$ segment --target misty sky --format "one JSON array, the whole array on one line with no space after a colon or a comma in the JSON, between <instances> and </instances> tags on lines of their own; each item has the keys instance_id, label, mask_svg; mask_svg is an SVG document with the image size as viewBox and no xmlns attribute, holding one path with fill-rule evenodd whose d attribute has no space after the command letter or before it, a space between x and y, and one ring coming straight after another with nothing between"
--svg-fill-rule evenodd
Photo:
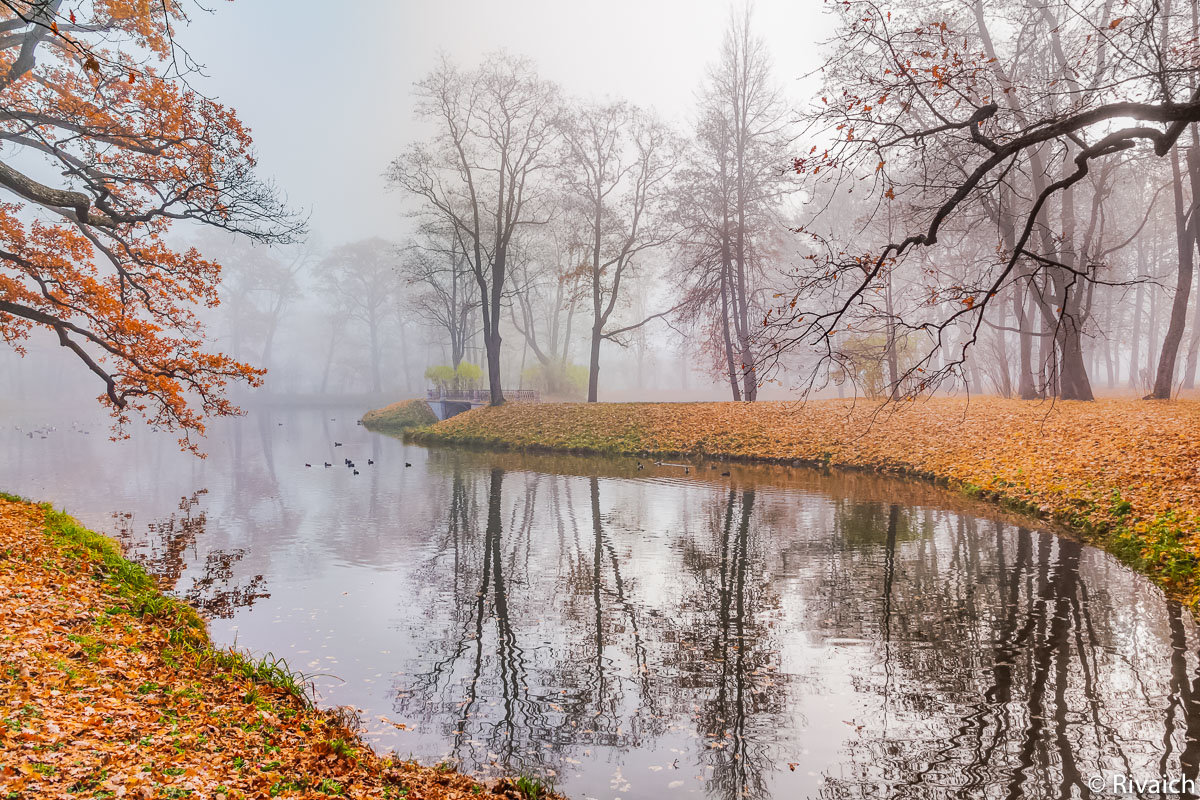
<instances>
[{"instance_id":1,"label":"misty sky","mask_svg":"<svg viewBox=\"0 0 1200 800\"><path fill-rule=\"evenodd\" d=\"M372 235L401 239L406 227L399 198L387 191L381 173L407 142L424 135L412 117L411 86L432 68L441 50L466 67L476 64L481 54L501 47L534 58L542 74L576 96L619 96L653 108L682 126L688 122L706 65L715 59L731 7L727 0L609 0L587 3L550 0L358 0L337 4L297 0L239 0L211 4L212 13L197 12L179 39L206 68L208 78L196 82L197 87L234 107L253 131L263 176L276 179L293 204L310 211L314 243L328 245ZM765 38L774 56L779 84L797 102L812 91L796 79L820 66L818 43L829 29L824 0L756 0L754 29Z\"/></svg>"}]
</instances>

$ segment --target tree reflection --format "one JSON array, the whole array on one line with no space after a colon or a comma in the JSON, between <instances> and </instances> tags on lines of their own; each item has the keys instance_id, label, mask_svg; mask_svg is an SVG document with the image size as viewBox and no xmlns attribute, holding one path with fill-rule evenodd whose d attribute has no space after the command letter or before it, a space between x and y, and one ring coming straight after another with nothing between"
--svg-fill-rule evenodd
<instances>
[{"instance_id":1,"label":"tree reflection","mask_svg":"<svg viewBox=\"0 0 1200 800\"><path fill-rule=\"evenodd\" d=\"M493 467L486 475L486 494L477 474L454 466L442 548L420 573L440 591L452 590L452 605L447 619L422 623L442 625L446 635L432 643L430 667L397 692L399 712L441 725L451 743L450 755L473 768L495 764L511 770L557 775L575 752L595 746L628 748L658 725L648 657L635 604L629 599L620 557L605 527L598 480L589 481L589 537L582 537L570 484L551 476L515 474L506 479L525 482L505 506L505 470ZM545 514L557 541L537 542L538 513ZM484 496L485 509L475 498Z\"/></svg>"},{"instance_id":2,"label":"tree reflection","mask_svg":"<svg viewBox=\"0 0 1200 800\"><path fill-rule=\"evenodd\" d=\"M216 549L207 551L203 565L186 590L181 590L178 584L189 567L189 558L196 558L197 543L204 538L208 514L198 508L207 491L203 489L179 500L179 513L148 525L148 536L136 535L132 528L132 514L113 514L117 524L119 539L138 563L157 579L164 589L183 596L192 606L212 617L231 618L239 608L250 607L255 601L271 596L265 590L265 577L260 574L251 576L240 582L235 574L235 565L243 559L247 552L244 548Z\"/></svg>"},{"instance_id":3,"label":"tree reflection","mask_svg":"<svg viewBox=\"0 0 1200 800\"><path fill-rule=\"evenodd\" d=\"M437 554L422 566L412 636L424 642L421 672L398 687L397 707L404 718L439 727L453 757L475 771L489 765L556 776L595 762L602 751L660 751L669 743L678 745L653 780L699 777L707 795L731 800L795 794L824 797L1091 797L1087 778L1107 772L1195 775L1200 752L1200 680L1192 624L1175 605L1153 620L1130 611L1128 599L1111 594L1137 586L1081 544L1040 532L924 506L820 497L808 507L791 495L704 483L683 491L638 481L447 464L449 491ZM807 764L799 754L806 729L837 753L835 761ZM802 651L815 674L787 674L785 648ZM838 711L822 712L826 696L839 700ZM818 709L800 720L799 709Z\"/></svg>"},{"instance_id":4,"label":"tree reflection","mask_svg":"<svg viewBox=\"0 0 1200 800\"><path fill-rule=\"evenodd\" d=\"M1092 616L1096 603L1081 575L1082 544L1045 533L995 524L990 537L970 517L955 518L950 564L938 564L933 531L898 553L896 541L904 536L903 511L891 506L884 534L882 634L877 640L888 678L903 689L897 696L881 691L882 711L901 718L895 732L869 724L847 744L851 773L826 777L821 797L1092 797L1086 778L1113 772L1138 776L1140 770L1157 769L1153 774L1187 774L1196 744L1195 729L1185 731L1183 754L1173 755L1180 742L1172 721L1177 712L1194 726L1200 718L1190 704L1184 629L1171 623L1178 636L1165 729L1155 732L1154 715L1130 714L1127 681L1136 681L1152 706L1161 672L1152 655L1115 654L1114 624L1097 624ZM1178 606L1170 606L1169 620L1179 620ZM902 585L895 577L903 563Z\"/></svg>"},{"instance_id":5,"label":"tree reflection","mask_svg":"<svg viewBox=\"0 0 1200 800\"><path fill-rule=\"evenodd\" d=\"M708 547L704 552L693 548L688 557L689 567L698 584L690 602L699 613L694 616L694 640L704 643L691 666L704 691L700 706L697 732L702 738L701 762L708 770L707 794L727 798L768 796L766 773L773 769L770 729L779 724L787 696L774 677L778 667L778 644L774 639L765 615L775 603L765 576L763 552L754 531L755 493L751 488L740 492L731 489L721 508L710 516Z\"/></svg>"}]
</instances>

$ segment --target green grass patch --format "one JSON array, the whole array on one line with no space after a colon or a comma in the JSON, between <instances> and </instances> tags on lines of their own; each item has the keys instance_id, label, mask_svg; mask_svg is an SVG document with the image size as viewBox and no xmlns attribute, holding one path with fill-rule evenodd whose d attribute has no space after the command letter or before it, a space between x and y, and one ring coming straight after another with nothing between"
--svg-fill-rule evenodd
<instances>
[{"instance_id":1,"label":"green grass patch","mask_svg":"<svg viewBox=\"0 0 1200 800\"><path fill-rule=\"evenodd\" d=\"M553 794L554 790L553 784L550 780L527 774L521 774L513 781L513 785L524 800L541 800Z\"/></svg>"},{"instance_id":2,"label":"green grass patch","mask_svg":"<svg viewBox=\"0 0 1200 800\"><path fill-rule=\"evenodd\" d=\"M196 611L185 603L163 593L154 578L141 566L125 558L116 542L103 535L85 528L69 515L45 503L36 504L22 497L0 491L0 496L9 501L37 505L44 511L45 534L67 559L78 563L78 570L104 582L120 601L106 611L111 615L127 614L137 617L150 617L167 629L169 641L175 648L161 653L165 661L186 655L209 661L216 669L283 691L310 707L314 701L314 690L311 680L303 673L292 669L285 660L268 653L260 657L243 650L215 648L209 639L204 621ZM100 651L92 637L71 635L71 639L93 658Z\"/></svg>"},{"instance_id":3,"label":"green grass patch","mask_svg":"<svg viewBox=\"0 0 1200 800\"><path fill-rule=\"evenodd\" d=\"M1161 581L1174 588L1193 584L1200 568L1200 558L1185 545L1181 523L1174 511L1168 511L1157 516L1152 520L1135 525L1121 524L1114 527L1107 538L1107 549L1119 558L1135 568L1156 578L1161 577Z\"/></svg>"}]
</instances>

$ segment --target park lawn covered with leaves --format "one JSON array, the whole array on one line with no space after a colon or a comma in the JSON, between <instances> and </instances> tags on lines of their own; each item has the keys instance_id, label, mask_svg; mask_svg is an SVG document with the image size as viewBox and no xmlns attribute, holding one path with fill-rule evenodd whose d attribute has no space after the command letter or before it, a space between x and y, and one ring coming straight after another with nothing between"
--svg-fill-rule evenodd
<instances>
[{"instance_id":1,"label":"park lawn covered with leaves","mask_svg":"<svg viewBox=\"0 0 1200 800\"><path fill-rule=\"evenodd\" d=\"M1031 402L986 398L939 398L903 404L840 401L731 403L512 404L473 410L411 434L420 443L654 457L691 457L792 462L918 475L1059 522L1143 570L1195 610L1200 592L1200 401L1166 402L1109 399L1092 402Z\"/></svg>"},{"instance_id":2,"label":"park lawn covered with leaves","mask_svg":"<svg viewBox=\"0 0 1200 800\"><path fill-rule=\"evenodd\" d=\"M354 797L391 798L467 798L531 800L541 787L526 781L501 781L488 787L446 767L434 768L378 756L355 735L353 716L340 710L322 711L313 706L302 679L281 663L217 649L208 642L203 621L191 608L160 593L150 575L122 557L112 541L84 529L64 514L5 495L0 496L0 798L87 797L171 798Z\"/></svg>"}]
</instances>

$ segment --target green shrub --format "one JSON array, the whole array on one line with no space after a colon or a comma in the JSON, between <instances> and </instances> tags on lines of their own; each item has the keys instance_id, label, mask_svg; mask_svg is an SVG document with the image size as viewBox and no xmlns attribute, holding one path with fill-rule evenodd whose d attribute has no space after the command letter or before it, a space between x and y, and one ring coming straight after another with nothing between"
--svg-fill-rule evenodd
<instances>
[{"instance_id":1,"label":"green shrub","mask_svg":"<svg viewBox=\"0 0 1200 800\"><path fill-rule=\"evenodd\" d=\"M444 391L452 387L456 380L457 374L454 368L448 365L438 365L428 367L423 376L438 388Z\"/></svg>"},{"instance_id":2,"label":"green shrub","mask_svg":"<svg viewBox=\"0 0 1200 800\"><path fill-rule=\"evenodd\" d=\"M482 380L483 372L479 366L465 362L461 362L458 367L455 373L456 388L463 389L469 389L478 388Z\"/></svg>"},{"instance_id":3,"label":"green shrub","mask_svg":"<svg viewBox=\"0 0 1200 800\"><path fill-rule=\"evenodd\" d=\"M539 364L524 370L521 377L523 386L538 390L543 394L566 400L583 400L586 396L589 377L589 372L586 366L574 364L544 366Z\"/></svg>"}]
</instances>

